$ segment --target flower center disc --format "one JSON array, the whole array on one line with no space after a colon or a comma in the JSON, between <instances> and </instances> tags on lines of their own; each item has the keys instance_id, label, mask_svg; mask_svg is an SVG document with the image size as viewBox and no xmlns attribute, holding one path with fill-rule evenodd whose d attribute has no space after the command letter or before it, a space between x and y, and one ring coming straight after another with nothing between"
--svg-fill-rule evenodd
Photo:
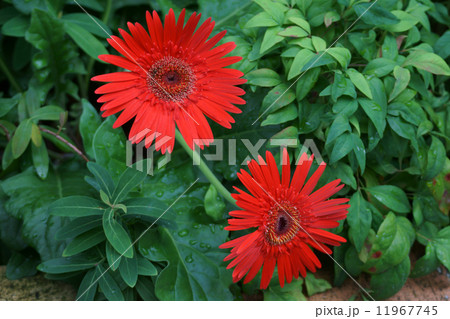
<instances>
[{"instance_id":1,"label":"flower center disc","mask_svg":"<svg viewBox=\"0 0 450 319\"><path fill-rule=\"evenodd\" d=\"M153 64L148 73L147 82L149 88L155 96L164 101L170 101L179 102L186 98L188 95L192 93L196 79L195 75L190 66L182 60L171 56L166 56Z\"/></svg>"},{"instance_id":2,"label":"flower center disc","mask_svg":"<svg viewBox=\"0 0 450 319\"><path fill-rule=\"evenodd\" d=\"M282 207L275 205L269 212L265 225L265 237L266 241L272 245L280 245L290 241L294 238L300 228L300 215L297 208L289 205L281 205Z\"/></svg>"}]
</instances>

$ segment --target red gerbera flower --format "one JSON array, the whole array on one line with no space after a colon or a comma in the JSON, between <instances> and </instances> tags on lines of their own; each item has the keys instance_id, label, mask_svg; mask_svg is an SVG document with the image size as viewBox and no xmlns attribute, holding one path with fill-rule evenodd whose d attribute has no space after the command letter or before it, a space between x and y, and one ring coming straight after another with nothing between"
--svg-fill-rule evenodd
<instances>
[{"instance_id":1,"label":"red gerbera flower","mask_svg":"<svg viewBox=\"0 0 450 319\"><path fill-rule=\"evenodd\" d=\"M234 121L229 113L241 113L240 109L232 104L245 104L244 100L238 97L246 92L235 86L246 82L241 71L223 68L239 61L241 57L223 57L237 47L233 41L214 47L225 35L226 31L222 31L208 40L215 24L209 18L195 31L201 15L194 12L184 25L185 10L182 11L177 22L172 8L165 18L164 27L157 13L153 10L153 15L147 12L146 17L149 33L138 23L127 23L131 34L119 28L122 39L113 35L108 41L123 57L112 55L99 55L102 60L132 72L118 72L96 76L91 80L111 83L102 86L95 91L102 95L97 102L105 102L101 108L104 117L117 113L122 112L114 124L114 129L135 118L129 135L131 142L138 143L145 138L145 144L148 148L155 139L155 147L163 153L174 150L175 123L189 146L193 149L194 143L202 147L213 141L213 134L205 115L222 126L229 128Z\"/></svg>"},{"instance_id":2,"label":"red gerbera flower","mask_svg":"<svg viewBox=\"0 0 450 319\"><path fill-rule=\"evenodd\" d=\"M326 200L331 196L339 191L344 185L339 185L340 179L331 182L312 193L327 164L322 163L305 184L314 156L309 157L303 153L290 183L291 176L289 158L286 150L284 150L281 178L273 156L270 152L266 153L267 165L261 156L258 164L254 159L248 164L251 174L243 170L237 175L251 195L235 187L239 194L233 194L237 204L242 210L233 211L229 214L237 219L229 219L229 225L225 229L234 231L257 227L254 232L222 244L220 248L233 248L224 261L234 259L227 268L236 267L233 272L233 281L237 282L247 274L244 283L251 281L262 267L261 289L267 288L272 277L276 263L278 267L278 274L280 285L284 286L285 280L290 283L293 277L298 278L299 273L305 278L307 269L314 272L321 267L321 263L311 249L311 247L328 254L333 253L325 244L336 246L347 240L342 237L326 231L320 228L333 228L339 225L338 220L345 219L349 205L342 205L350 200L346 198Z\"/></svg>"}]
</instances>

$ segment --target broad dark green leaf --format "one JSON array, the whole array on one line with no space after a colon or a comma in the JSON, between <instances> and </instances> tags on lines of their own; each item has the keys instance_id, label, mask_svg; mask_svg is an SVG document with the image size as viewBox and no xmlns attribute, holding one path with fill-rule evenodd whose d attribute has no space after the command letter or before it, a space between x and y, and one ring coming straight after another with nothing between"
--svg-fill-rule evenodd
<instances>
[{"instance_id":1,"label":"broad dark green leaf","mask_svg":"<svg viewBox=\"0 0 450 319\"><path fill-rule=\"evenodd\" d=\"M352 135L350 133L346 132L346 133L341 134L336 140L333 147L330 158L329 164L332 164L336 162L352 151L353 147L354 148Z\"/></svg>"},{"instance_id":2,"label":"broad dark green leaf","mask_svg":"<svg viewBox=\"0 0 450 319\"><path fill-rule=\"evenodd\" d=\"M27 255L17 252L13 252L12 256L10 257L6 266L6 275L7 279L11 280L15 280L20 279L25 277L34 276L37 272L36 268L39 263L39 258L34 254L27 254Z\"/></svg>"},{"instance_id":3,"label":"broad dark green leaf","mask_svg":"<svg viewBox=\"0 0 450 319\"><path fill-rule=\"evenodd\" d=\"M436 270L439 266L439 262L437 258L435 248L431 244L426 246L426 250L425 255L420 258L415 262L414 267L411 272L410 277L414 278L419 277L421 277L429 274Z\"/></svg>"},{"instance_id":4,"label":"broad dark green leaf","mask_svg":"<svg viewBox=\"0 0 450 319\"><path fill-rule=\"evenodd\" d=\"M136 289L141 298L145 301L153 301L158 300L156 296L155 297L154 285L151 279L144 277L140 277L136 285Z\"/></svg>"},{"instance_id":5,"label":"broad dark green leaf","mask_svg":"<svg viewBox=\"0 0 450 319\"><path fill-rule=\"evenodd\" d=\"M439 231L436 237L434 238L433 245L435 248L437 257L442 264L448 269L450 269L450 226L447 226Z\"/></svg>"},{"instance_id":6,"label":"broad dark green leaf","mask_svg":"<svg viewBox=\"0 0 450 319\"><path fill-rule=\"evenodd\" d=\"M122 257L121 254L120 255L108 241L106 244L106 257L110 268L114 271L118 269L120 265Z\"/></svg>"},{"instance_id":7,"label":"broad dark green leaf","mask_svg":"<svg viewBox=\"0 0 450 319\"><path fill-rule=\"evenodd\" d=\"M406 281L410 272L410 261L409 257L405 257L403 261L394 267L380 274L373 275L370 282L370 286L372 291L371 295L377 300L386 299L392 296L396 293L402 288Z\"/></svg>"}]
</instances>

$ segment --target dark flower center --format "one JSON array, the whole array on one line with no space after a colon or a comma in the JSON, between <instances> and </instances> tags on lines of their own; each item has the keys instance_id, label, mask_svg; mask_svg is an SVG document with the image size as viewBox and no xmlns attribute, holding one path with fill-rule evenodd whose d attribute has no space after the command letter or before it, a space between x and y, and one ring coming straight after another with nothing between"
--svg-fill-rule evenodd
<instances>
[{"instance_id":1,"label":"dark flower center","mask_svg":"<svg viewBox=\"0 0 450 319\"><path fill-rule=\"evenodd\" d=\"M153 64L148 73L147 80L148 87L153 94L158 98L165 101L169 101L180 102L193 92L196 80L195 75L190 66L183 60L169 56L166 56Z\"/></svg>"},{"instance_id":2,"label":"dark flower center","mask_svg":"<svg viewBox=\"0 0 450 319\"><path fill-rule=\"evenodd\" d=\"M278 205L278 204L271 208L267 215L264 226L265 226L265 238L268 243L272 245L280 245L288 242L294 238L301 227L300 226L300 214L297 208L293 206L288 203Z\"/></svg>"}]
</instances>

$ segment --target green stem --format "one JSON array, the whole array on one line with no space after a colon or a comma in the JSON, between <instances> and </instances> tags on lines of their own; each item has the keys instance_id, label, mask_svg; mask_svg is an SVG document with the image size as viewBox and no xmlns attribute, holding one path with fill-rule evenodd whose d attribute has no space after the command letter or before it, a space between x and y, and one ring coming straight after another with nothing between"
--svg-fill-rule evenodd
<instances>
[{"instance_id":1,"label":"green stem","mask_svg":"<svg viewBox=\"0 0 450 319\"><path fill-rule=\"evenodd\" d=\"M19 92L23 92L22 89L13 76L9 70L7 66L4 62L2 58L0 56L0 68L4 73L13 87Z\"/></svg>"},{"instance_id":2,"label":"green stem","mask_svg":"<svg viewBox=\"0 0 450 319\"><path fill-rule=\"evenodd\" d=\"M236 206L236 201L232 197L230 193L217 178L209 168L200 156L198 152L192 150L188 145L179 131L176 128L175 133L176 139L182 146L188 154L194 161L194 162L199 163L199 168L201 171L210 182L223 197L232 204Z\"/></svg>"}]
</instances>

